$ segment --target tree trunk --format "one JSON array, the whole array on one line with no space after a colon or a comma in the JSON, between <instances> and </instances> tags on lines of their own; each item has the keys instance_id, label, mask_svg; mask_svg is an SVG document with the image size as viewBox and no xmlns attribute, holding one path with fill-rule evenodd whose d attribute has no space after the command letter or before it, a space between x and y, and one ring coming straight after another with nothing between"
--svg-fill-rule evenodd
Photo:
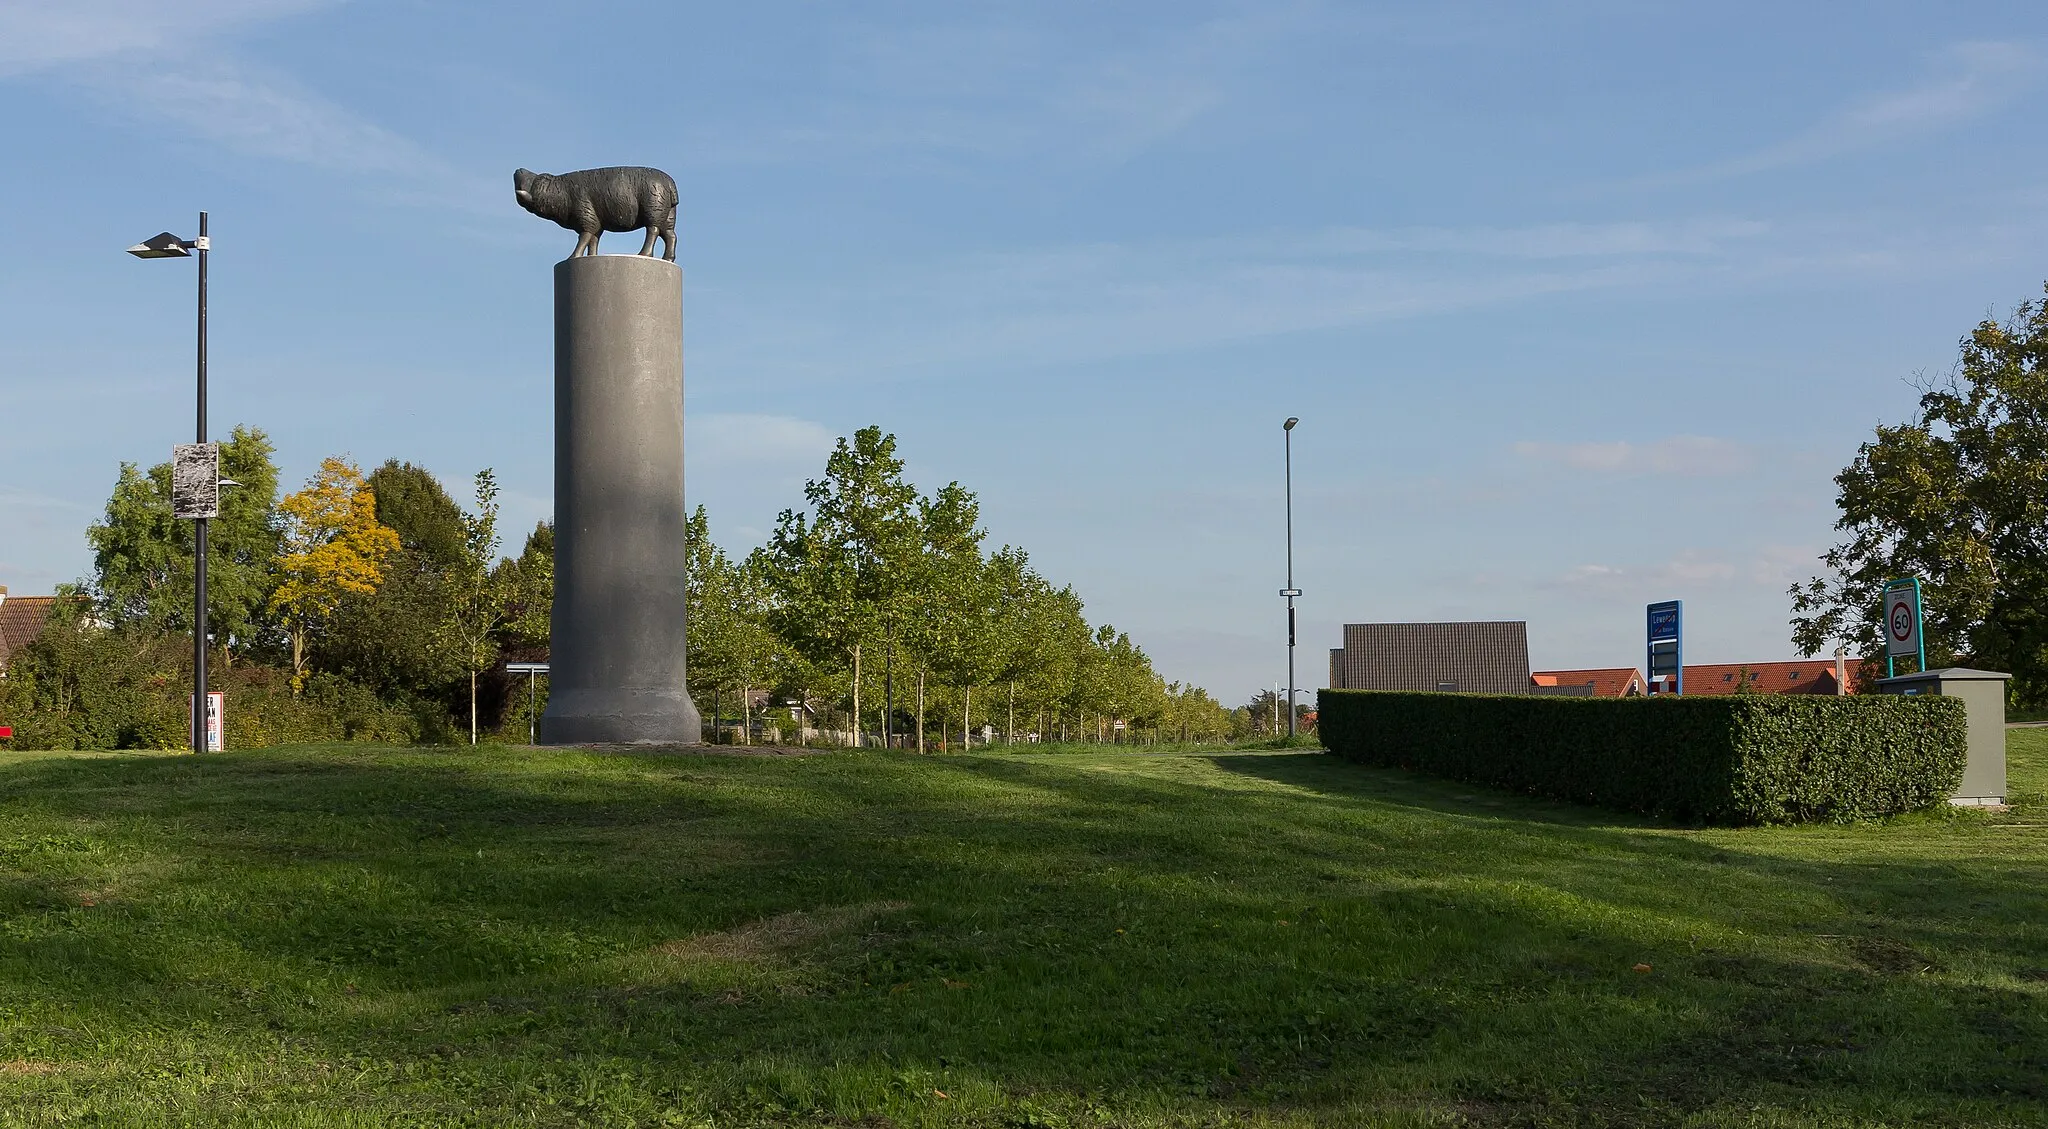
<instances>
[{"instance_id":1,"label":"tree trunk","mask_svg":"<svg viewBox=\"0 0 2048 1129\"><path fill-rule=\"evenodd\" d=\"M963 751L972 750L971 707L971 686L963 688Z\"/></svg>"},{"instance_id":2,"label":"tree trunk","mask_svg":"<svg viewBox=\"0 0 2048 1129\"><path fill-rule=\"evenodd\" d=\"M719 719L722 702L721 698L722 692L722 686L714 686L714 695L712 725L712 743L716 745L719 741Z\"/></svg>"},{"instance_id":3,"label":"tree trunk","mask_svg":"<svg viewBox=\"0 0 2048 1129\"><path fill-rule=\"evenodd\" d=\"M473 668L469 674L470 708L471 743L473 747L478 743L477 702L477 673Z\"/></svg>"},{"instance_id":4,"label":"tree trunk","mask_svg":"<svg viewBox=\"0 0 2048 1129\"><path fill-rule=\"evenodd\" d=\"M857 642L853 649L853 678L851 727L853 748L861 747L860 688L861 684L861 646Z\"/></svg>"},{"instance_id":5,"label":"tree trunk","mask_svg":"<svg viewBox=\"0 0 2048 1129\"><path fill-rule=\"evenodd\" d=\"M742 740L741 745L746 746L751 745L750 722L750 686L743 685L740 700L740 723Z\"/></svg>"},{"instance_id":6,"label":"tree trunk","mask_svg":"<svg viewBox=\"0 0 2048 1129\"><path fill-rule=\"evenodd\" d=\"M917 751L921 756L925 751L925 715L924 711L926 670L920 665L918 674L916 707L917 711L917 726L916 747Z\"/></svg>"},{"instance_id":7,"label":"tree trunk","mask_svg":"<svg viewBox=\"0 0 2048 1129\"><path fill-rule=\"evenodd\" d=\"M1007 722L1006 743L1015 744L1015 702L1016 684L1014 678L1010 683Z\"/></svg>"}]
</instances>

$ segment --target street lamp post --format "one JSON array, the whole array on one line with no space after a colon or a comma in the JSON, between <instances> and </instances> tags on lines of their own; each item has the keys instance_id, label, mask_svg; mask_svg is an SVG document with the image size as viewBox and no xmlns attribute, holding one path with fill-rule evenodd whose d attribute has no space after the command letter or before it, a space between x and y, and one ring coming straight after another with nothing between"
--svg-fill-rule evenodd
<instances>
[{"instance_id":1,"label":"street lamp post","mask_svg":"<svg viewBox=\"0 0 2048 1129\"><path fill-rule=\"evenodd\" d=\"M1302 593L1295 588L1292 573L1291 464L1291 433L1298 422L1298 417L1288 417L1283 424L1285 480L1286 543L1287 579L1286 586L1280 593L1287 601L1288 684L1287 691L1287 734L1290 740L1296 736L1297 728L1295 705L1296 692L1295 679L1296 617L1294 599Z\"/></svg>"},{"instance_id":2,"label":"street lamp post","mask_svg":"<svg viewBox=\"0 0 2048 1129\"><path fill-rule=\"evenodd\" d=\"M197 239L185 242L167 231L127 250L138 258L186 257L197 251L196 443L207 444L207 313L209 237L207 212L200 212ZM194 672L191 740L194 753L206 752L207 678L207 587L208 519L204 516L195 517ZM217 467L214 486L218 489Z\"/></svg>"}]
</instances>

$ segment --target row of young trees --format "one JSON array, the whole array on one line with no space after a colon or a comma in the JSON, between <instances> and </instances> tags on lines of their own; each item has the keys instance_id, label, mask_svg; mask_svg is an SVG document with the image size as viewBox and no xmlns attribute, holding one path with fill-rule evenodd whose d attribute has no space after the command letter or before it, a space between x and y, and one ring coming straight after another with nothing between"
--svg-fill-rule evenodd
<instances>
[{"instance_id":1,"label":"row of young trees","mask_svg":"<svg viewBox=\"0 0 2048 1129\"><path fill-rule=\"evenodd\" d=\"M921 749L930 741L971 743L982 728L1011 741L1023 737L1113 739L1118 733L1192 740L1224 739L1246 724L1200 689L1161 679L1143 650L1111 625L1091 626L1072 587L1056 587L1035 570L1021 547L987 548L976 496L955 481L925 496L906 480L894 437L872 426L838 441L821 478L806 485L806 508L783 511L767 544L736 561L717 547L700 508L693 517L690 624L692 677L700 704L716 707L730 693L745 723L755 688L774 688L770 701L805 715L844 709L854 738L874 733Z\"/></svg>"},{"instance_id":2,"label":"row of young trees","mask_svg":"<svg viewBox=\"0 0 2048 1129\"><path fill-rule=\"evenodd\" d=\"M1201 689L1163 680L1126 633L1087 622L1079 596L1037 574L1022 548L988 549L975 495L955 482L925 497L906 481L894 438L871 427L840 441L800 508L783 512L768 545L735 559L716 544L702 506L689 522L689 629L692 695L740 741L787 708L803 727L865 738L886 732L907 747L971 745L983 731L1019 738L1215 740L1252 730L1250 713L1223 709ZM502 677L503 661L545 658L553 587L553 527L541 522L513 557L500 557L496 480L489 469L477 473L466 509L425 469L393 459L365 474L343 458L327 458L303 488L280 497L273 447L262 431L238 427L222 446L222 511L210 526L208 604L216 678L250 702L229 717L243 744L326 735L442 741L500 730L524 736L529 705ZM11 713L66 744L160 744L182 731L178 637L191 632L192 526L171 516L169 467L123 465L103 518L87 531L96 566L42 641L18 658L0 690Z\"/></svg>"}]
</instances>

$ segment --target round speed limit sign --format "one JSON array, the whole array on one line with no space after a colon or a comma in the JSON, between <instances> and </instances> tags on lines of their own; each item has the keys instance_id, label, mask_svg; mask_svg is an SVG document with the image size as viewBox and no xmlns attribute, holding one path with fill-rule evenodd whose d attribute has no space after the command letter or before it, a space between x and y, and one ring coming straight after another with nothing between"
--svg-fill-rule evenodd
<instances>
[{"instance_id":1,"label":"round speed limit sign","mask_svg":"<svg viewBox=\"0 0 2048 1129\"><path fill-rule=\"evenodd\" d=\"M1918 587L1914 585L1889 588L1886 592L1886 617L1887 651L1891 656L1917 655L1919 651L1921 626Z\"/></svg>"}]
</instances>

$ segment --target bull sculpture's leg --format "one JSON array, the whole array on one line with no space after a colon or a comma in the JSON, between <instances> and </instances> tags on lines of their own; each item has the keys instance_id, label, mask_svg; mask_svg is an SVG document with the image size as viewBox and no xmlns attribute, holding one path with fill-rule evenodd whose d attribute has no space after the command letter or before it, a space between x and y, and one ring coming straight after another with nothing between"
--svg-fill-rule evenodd
<instances>
[{"instance_id":1,"label":"bull sculpture's leg","mask_svg":"<svg viewBox=\"0 0 2048 1129\"><path fill-rule=\"evenodd\" d=\"M651 256L655 242L658 229L656 225L648 225L642 249L637 253L641 256Z\"/></svg>"},{"instance_id":2,"label":"bull sculpture's leg","mask_svg":"<svg viewBox=\"0 0 2048 1129\"><path fill-rule=\"evenodd\" d=\"M594 238L589 232L579 233L579 239L571 257L579 257L587 254L594 245Z\"/></svg>"},{"instance_id":3,"label":"bull sculpture's leg","mask_svg":"<svg viewBox=\"0 0 2048 1129\"><path fill-rule=\"evenodd\" d=\"M672 262L676 260L675 214L674 209L670 209L660 228L660 234L664 249L663 259Z\"/></svg>"}]
</instances>

